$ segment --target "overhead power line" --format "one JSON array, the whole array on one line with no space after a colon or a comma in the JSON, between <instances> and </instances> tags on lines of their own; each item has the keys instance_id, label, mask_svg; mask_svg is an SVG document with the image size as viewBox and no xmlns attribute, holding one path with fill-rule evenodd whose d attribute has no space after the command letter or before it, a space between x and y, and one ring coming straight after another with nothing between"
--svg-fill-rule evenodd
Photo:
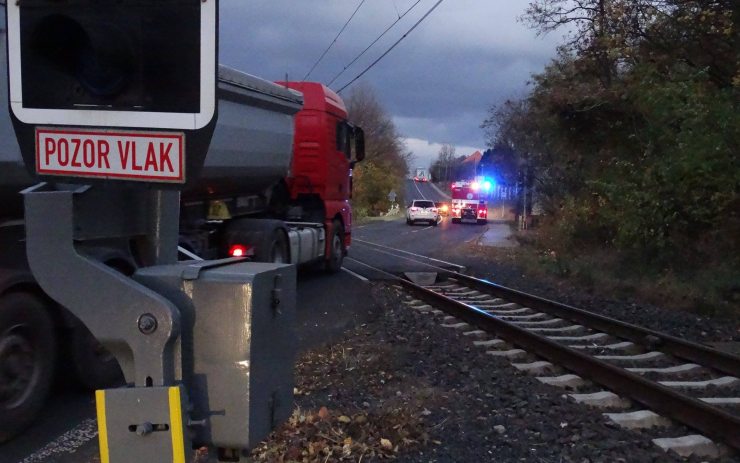
<instances>
[{"instance_id":1,"label":"overhead power line","mask_svg":"<svg viewBox=\"0 0 740 463\"><path fill-rule=\"evenodd\" d=\"M361 0L360 2L352 14L342 27L341 29L333 40L313 65L307 74L304 76L303 81L307 79L317 66L336 42L347 26L356 14L361 7L365 2L365 0Z\"/></svg>"},{"instance_id":2,"label":"overhead power line","mask_svg":"<svg viewBox=\"0 0 740 463\"><path fill-rule=\"evenodd\" d=\"M419 25L445 0L439 0L429 10L400 38L387 50L367 67L363 71L336 92L340 93L341 92L364 75L368 71L387 55Z\"/></svg>"},{"instance_id":3,"label":"overhead power line","mask_svg":"<svg viewBox=\"0 0 740 463\"><path fill-rule=\"evenodd\" d=\"M351 66L360 58L373 46L392 28L408 13L416 6L422 1L418 0L402 14L399 14L397 19L387 28L369 45L358 55L350 62L337 74L334 77L326 86L331 86L336 80L339 77Z\"/></svg>"}]
</instances>

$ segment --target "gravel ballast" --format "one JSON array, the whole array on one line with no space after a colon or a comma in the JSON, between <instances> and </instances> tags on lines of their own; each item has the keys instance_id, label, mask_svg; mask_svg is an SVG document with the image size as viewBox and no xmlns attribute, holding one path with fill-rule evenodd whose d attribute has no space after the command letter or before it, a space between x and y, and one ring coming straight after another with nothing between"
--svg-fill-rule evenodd
<instances>
[{"instance_id":1,"label":"gravel ballast","mask_svg":"<svg viewBox=\"0 0 740 463\"><path fill-rule=\"evenodd\" d=\"M573 403L562 389L544 385L511 367L506 360L489 356L458 331L439 327L439 319L412 310L403 304L400 290L379 284L372 291L382 310L376 319L350 331L338 342L303 353L296 366L296 407L292 418L251 454L250 461L376 461L390 459L406 462L476 462L480 461L569 462L656 462L687 461L661 451L650 440L657 432L626 431L611 424L601 415L604 411ZM687 430L678 428L667 435L674 437ZM722 461L739 461L726 456Z\"/></svg>"}]
</instances>

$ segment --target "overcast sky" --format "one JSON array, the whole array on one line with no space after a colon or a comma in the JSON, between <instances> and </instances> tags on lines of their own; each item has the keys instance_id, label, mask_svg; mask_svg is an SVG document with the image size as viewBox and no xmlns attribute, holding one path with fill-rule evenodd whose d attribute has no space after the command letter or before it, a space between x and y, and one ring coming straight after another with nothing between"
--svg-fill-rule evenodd
<instances>
[{"instance_id":1,"label":"overcast sky","mask_svg":"<svg viewBox=\"0 0 740 463\"><path fill-rule=\"evenodd\" d=\"M529 75L540 70L553 57L560 34L553 34L542 38L516 21L528 4L528 0L446 0L388 55L359 80L372 88L406 140L407 146L416 156L413 167L428 166L437 155L441 143L452 143L459 155L485 148L483 132L479 127L490 106L524 94ZM270 80L282 80L287 74L291 80L302 80L361 2L359 0L221 0L220 62ZM366 0L342 34L308 79L327 83L417 0ZM438 0L422 0L370 50L331 85L335 91L355 77L413 26Z\"/></svg>"}]
</instances>

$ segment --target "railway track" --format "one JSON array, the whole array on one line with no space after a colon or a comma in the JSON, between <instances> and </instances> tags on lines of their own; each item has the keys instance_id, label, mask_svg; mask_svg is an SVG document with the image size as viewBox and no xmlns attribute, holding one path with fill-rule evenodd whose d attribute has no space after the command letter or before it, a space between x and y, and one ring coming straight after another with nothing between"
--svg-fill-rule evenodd
<instances>
[{"instance_id":1,"label":"railway track","mask_svg":"<svg viewBox=\"0 0 740 463\"><path fill-rule=\"evenodd\" d=\"M408 304L418 311L443 316L443 326L460 329L465 335L476 338L475 344L486 349L488 354L509 358L514 367L535 375L544 383L572 389L571 398L589 405L621 410L617 413L606 413L607 418L624 427L641 428L671 425L671 420L701 433L677 437L655 438L654 443L667 450L673 450L680 455L718 456L731 449L740 450L740 358L705 346L538 297L454 272L439 269L425 277L431 280L418 284L403 278L396 281L414 297Z\"/></svg>"}]
</instances>

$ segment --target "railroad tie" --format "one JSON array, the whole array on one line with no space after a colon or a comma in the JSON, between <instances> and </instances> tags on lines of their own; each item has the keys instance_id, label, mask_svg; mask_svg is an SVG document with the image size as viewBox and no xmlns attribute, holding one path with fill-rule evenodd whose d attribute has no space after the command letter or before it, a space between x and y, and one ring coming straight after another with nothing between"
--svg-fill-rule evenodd
<instances>
[{"instance_id":1,"label":"railroad tie","mask_svg":"<svg viewBox=\"0 0 740 463\"><path fill-rule=\"evenodd\" d=\"M500 316L514 314L519 314L533 311L532 309L526 308L503 310L487 307L477 304L476 303L476 307L490 314Z\"/></svg>"},{"instance_id":2,"label":"railroad tie","mask_svg":"<svg viewBox=\"0 0 740 463\"><path fill-rule=\"evenodd\" d=\"M526 328L527 330L537 332L545 333L568 332L577 331L582 330L587 328L581 325L570 325L563 327L540 327Z\"/></svg>"},{"instance_id":3,"label":"railroad tie","mask_svg":"<svg viewBox=\"0 0 740 463\"><path fill-rule=\"evenodd\" d=\"M529 363L512 363L512 366L517 369L531 375L540 375L551 372L556 368L552 363L545 361L536 361Z\"/></svg>"},{"instance_id":4,"label":"railroad tie","mask_svg":"<svg viewBox=\"0 0 740 463\"><path fill-rule=\"evenodd\" d=\"M605 333L595 333L587 335L579 336L548 336L549 339L556 341L570 342L585 341L590 341L603 340L608 339L609 335Z\"/></svg>"},{"instance_id":5,"label":"railroad tie","mask_svg":"<svg viewBox=\"0 0 740 463\"><path fill-rule=\"evenodd\" d=\"M469 329L470 327L469 323L463 322L459 322L457 323L453 323L443 324L439 325L445 328L449 328L457 330Z\"/></svg>"},{"instance_id":6,"label":"railroad tie","mask_svg":"<svg viewBox=\"0 0 740 463\"><path fill-rule=\"evenodd\" d=\"M583 350L594 349L617 350L624 350L633 349L637 347L634 343L627 341L604 345L593 344L587 345L569 345L568 347L572 349L578 349Z\"/></svg>"},{"instance_id":7,"label":"railroad tie","mask_svg":"<svg viewBox=\"0 0 740 463\"><path fill-rule=\"evenodd\" d=\"M576 402L598 408L610 408L625 409L631 407L631 403L628 399L623 398L612 392L608 391L599 391L599 392L583 394L569 394Z\"/></svg>"},{"instance_id":8,"label":"railroad tie","mask_svg":"<svg viewBox=\"0 0 740 463\"><path fill-rule=\"evenodd\" d=\"M539 377L535 378L539 381L545 384L556 387L565 388L576 389L583 386L588 383L579 376L574 374L565 374L559 376Z\"/></svg>"},{"instance_id":9,"label":"railroad tie","mask_svg":"<svg viewBox=\"0 0 740 463\"><path fill-rule=\"evenodd\" d=\"M521 349L511 349L507 350L492 350L486 351L486 354L491 356L498 357L505 357L510 359L514 359L526 357L527 352Z\"/></svg>"},{"instance_id":10,"label":"railroad tie","mask_svg":"<svg viewBox=\"0 0 740 463\"><path fill-rule=\"evenodd\" d=\"M664 353L656 351L652 351L646 353L630 355L596 355L595 358L603 360L612 361L646 361L664 357L665 355Z\"/></svg>"},{"instance_id":11,"label":"railroad tie","mask_svg":"<svg viewBox=\"0 0 740 463\"><path fill-rule=\"evenodd\" d=\"M683 364L670 367L656 368L625 368L625 370L640 374L641 373L656 373L664 375L680 375L688 373L693 373L703 368L702 366L694 363L685 363Z\"/></svg>"},{"instance_id":12,"label":"railroad tie","mask_svg":"<svg viewBox=\"0 0 740 463\"><path fill-rule=\"evenodd\" d=\"M688 435L686 436L671 438L659 438L653 439L653 443L665 451L672 451L682 457L687 458L693 456L707 458L718 458L728 452L725 447L714 442L710 439L701 435Z\"/></svg>"},{"instance_id":13,"label":"railroad tie","mask_svg":"<svg viewBox=\"0 0 740 463\"><path fill-rule=\"evenodd\" d=\"M740 379L730 376L725 376L723 377L701 381L660 381L659 383L665 386L677 388L705 388L710 386L721 387L726 387L735 385L740 383Z\"/></svg>"},{"instance_id":14,"label":"railroad tie","mask_svg":"<svg viewBox=\"0 0 740 463\"><path fill-rule=\"evenodd\" d=\"M666 427L671 425L671 421L669 419L659 415L649 410L640 410L638 411L619 413L604 413L604 416L616 424L623 428L630 429L646 429L654 427Z\"/></svg>"},{"instance_id":15,"label":"railroad tie","mask_svg":"<svg viewBox=\"0 0 740 463\"><path fill-rule=\"evenodd\" d=\"M549 325L553 325L564 321L559 318L552 318L552 319L537 321L512 321L511 323L518 326L524 327L528 327L533 326L533 327Z\"/></svg>"},{"instance_id":16,"label":"railroad tie","mask_svg":"<svg viewBox=\"0 0 740 463\"><path fill-rule=\"evenodd\" d=\"M489 340L485 340L473 341L473 344L477 347L486 347L499 346L505 344L506 344L506 342L500 339L491 339Z\"/></svg>"},{"instance_id":17,"label":"railroad tie","mask_svg":"<svg viewBox=\"0 0 740 463\"><path fill-rule=\"evenodd\" d=\"M740 398L736 397L707 397L703 398L698 399L711 405L732 406L740 406Z\"/></svg>"},{"instance_id":18,"label":"railroad tie","mask_svg":"<svg viewBox=\"0 0 740 463\"><path fill-rule=\"evenodd\" d=\"M496 315L500 318L507 321L512 320L528 320L547 317L549 315L539 312L541 313L537 313L529 315Z\"/></svg>"}]
</instances>

